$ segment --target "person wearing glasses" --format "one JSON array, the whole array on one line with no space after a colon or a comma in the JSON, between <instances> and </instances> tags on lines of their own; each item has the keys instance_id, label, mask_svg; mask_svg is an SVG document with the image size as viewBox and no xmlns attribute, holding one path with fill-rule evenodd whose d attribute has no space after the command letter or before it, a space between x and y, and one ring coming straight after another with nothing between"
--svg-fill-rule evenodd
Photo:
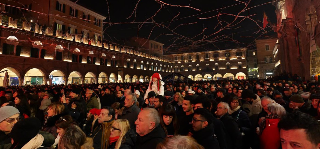
<instances>
[{"instance_id":1,"label":"person wearing glasses","mask_svg":"<svg viewBox=\"0 0 320 149\"><path fill-rule=\"evenodd\" d=\"M108 149L133 149L135 144L136 136L135 132L131 129L130 130L130 125L128 121L129 120L123 119L117 119L119 120L115 120L112 125L110 130L109 145Z\"/></svg>"},{"instance_id":2,"label":"person wearing glasses","mask_svg":"<svg viewBox=\"0 0 320 149\"><path fill-rule=\"evenodd\" d=\"M194 114L192 120L192 129L193 127L192 137L201 145L206 149L210 149L212 148L216 149L220 149L219 144L217 140L214 136L214 130L212 118L213 116L208 110L203 108L200 108L196 110L195 109Z\"/></svg>"},{"instance_id":3,"label":"person wearing glasses","mask_svg":"<svg viewBox=\"0 0 320 149\"><path fill-rule=\"evenodd\" d=\"M224 102L220 102L217 106L217 110L215 113L219 120L220 119L222 121L226 129L227 139L227 143L229 144L229 148L232 149L237 149L241 148L241 139L242 139L240 131L236 122L230 115L229 117L228 111L230 111L230 107L229 107L228 103Z\"/></svg>"},{"instance_id":4,"label":"person wearing glasses","mask_svg":"<svg viewBox=\"0 0 320 149\"><path fill-rule=\"evenodd\" d=\"M10 147L11 143L11 137L8 135L11 131L14 125L19 121L20 113L18 109L14 107L10 106L5 106L0 108L0 148L3 148Z\"/></svg>"}]
</instances>

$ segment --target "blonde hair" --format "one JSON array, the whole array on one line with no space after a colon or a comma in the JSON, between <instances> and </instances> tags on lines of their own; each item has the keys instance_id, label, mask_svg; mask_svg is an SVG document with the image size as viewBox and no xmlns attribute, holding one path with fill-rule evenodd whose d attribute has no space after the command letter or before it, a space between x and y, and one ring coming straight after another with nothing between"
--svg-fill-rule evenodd
<instances>
[{"instance_id":1,"label":"blonde hair","mask_svg":"<svg viewBox=\"0 0 320 149\"><path fill-rule=\"evenodd\" d=\"M51 108L54 112L56 116L57 115L60 114L65 110L65 106L61 103L53 103L49 105L47 109Z\"/></svg>"},{"instance_id":2,"label":"blonde hair","mask_svg":"<svg viewBox=\"0 0 320 149\"><path fill-rule=\"evenodd\" d=\"M173 97L175 98L176 95L180 96L178 98L178 103L181 103L182 105L183 99L183 98L181 94L182 93L176 92ZM174 101L174 100L173 99L173 101Z\"/></svg>"},{"instance_id":3,"label":"blonde hair","mask_svg":"<svg viewBox=\"0 0 320 149\"><path fill-rule=\"evenodd\" d=\"M119 128L121 132L120 136L116 143L115 148L115 149L119 149L121 145L123 139L124 141L125 137L125 136L128 131L129 131L130 127L130 125L127 119L120 119L116 120L112 123L114 124L118 124Z\"/></svg>"},{"instance_id":4,"label":"blonde hair","mask_svg":"<svg viewBox=\"0 0 320 149\"><path fill-rule=\"evenodd\" d=\"M192 138L188 136L182 136L178 135L171 138L167 138L164 142L158 144L156 149L204 149L204 147L199 144Z\"/></svg>"}]
</instances>

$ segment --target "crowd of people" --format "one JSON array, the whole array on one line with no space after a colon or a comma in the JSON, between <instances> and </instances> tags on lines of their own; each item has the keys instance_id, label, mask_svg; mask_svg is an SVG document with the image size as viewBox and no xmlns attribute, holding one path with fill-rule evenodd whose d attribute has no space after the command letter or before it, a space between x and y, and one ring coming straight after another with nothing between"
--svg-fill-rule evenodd
<instances>
[{"instance_id":1,"label":"crowd of people","mask_svg":"<svg viewBox=\"0 0 320 149\"><path fill-rule=\"evenodd\" d=\"M71 149L195 149L285 149L290 148L319 149L320 145L320 98L320 85L316 82L256 80L255 81L241 80L204 81L184 83L172 82L162 82L160 74L154 74L149 83L96 84L76 85L34 86L12 86L0 89L0 149L16 149L21 148L25 149L46 148Z\"/></svg>"}]
</instances>

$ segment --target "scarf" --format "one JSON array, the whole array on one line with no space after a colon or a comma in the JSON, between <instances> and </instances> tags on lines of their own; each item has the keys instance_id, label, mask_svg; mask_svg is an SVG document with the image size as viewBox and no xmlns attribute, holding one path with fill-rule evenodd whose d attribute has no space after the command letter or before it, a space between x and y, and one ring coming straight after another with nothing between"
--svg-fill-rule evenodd
<instances>
[{"instance_id":1,"label":"scarf","mask_svg":"<svg viewBox=\"0 0 320 149\"><path fill-rule=\"evenodd\" d=\"M115 136L117 137L110 137L109 140L109 145L110 145L118 140L120 136Z\"/></svg>"},{"instance_id":2,"label":"scarf","mask_svg":"<svg viewBox=\"0 0 320 149\"><path fill-rule=\"evenodd\" d=\"M28 143L24 145L21 149L36 149L38 148L43 144L44 138L41 134L37 134L34 138L31 139Z\"/></svg>"},{"instance_id":3,"label":"scarf","mask_svg":"<svg viewBox=\"0 0 320 149\"><path fill-rule=\"evenodd\" d=\"M238 107L232 110L230 108L229 114L231 114L235 112L241 108L239 105Z\"/></svg>"}]
</instances>

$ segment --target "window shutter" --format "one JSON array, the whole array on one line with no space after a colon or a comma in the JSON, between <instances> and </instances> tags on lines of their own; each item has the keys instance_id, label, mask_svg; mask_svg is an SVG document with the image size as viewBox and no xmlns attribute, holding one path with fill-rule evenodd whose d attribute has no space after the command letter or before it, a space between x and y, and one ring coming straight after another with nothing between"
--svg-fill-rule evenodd
<instances>
[{"instance_id":1,"label":"window shutter","mask_svg":"<svg viewBox=\"0 0 320 149\"><path fill-rule=\"evenodd\" d=\"M60 4L57 0L56 3L56 10L60 11Z\"/></svg>"},{"instance_id":2,"label":"window shutter","mask_svg":"<svg viewBox=\"0 0 320 149\"><path fill-rule=\"evenodd\" d=\"M70 7L69 14L73 16L72 10L73 11L72 7Z\"/></svg>"},{"instance_id":3,"label":"window shutter","mask_svg":"<svg viewBox=\"0 0 320 149\"><path fill-rule=\"evenodd\" d=\"M78 10L75 10L75 17L78 17Z\"/></svg>"},{"instance_id":4,"label":"window shutter","mask_svg":"<svg viewBox=\"0 0 320 149\"><path fill-rule=\"evenodd\" d=\"M63 5L63 13L65 13L65 7L66 7L64 3Z\"/></svg>"},{"instance_id":5,"label":"window shutter","mask_svg":"<svg viewBox=\"0 0 320 149\"><path fill-rule=\"evenodd\" d=\"M62 32L64 35L65 31L65 25L62 25Z\"/></svg>"}]
</instances>

